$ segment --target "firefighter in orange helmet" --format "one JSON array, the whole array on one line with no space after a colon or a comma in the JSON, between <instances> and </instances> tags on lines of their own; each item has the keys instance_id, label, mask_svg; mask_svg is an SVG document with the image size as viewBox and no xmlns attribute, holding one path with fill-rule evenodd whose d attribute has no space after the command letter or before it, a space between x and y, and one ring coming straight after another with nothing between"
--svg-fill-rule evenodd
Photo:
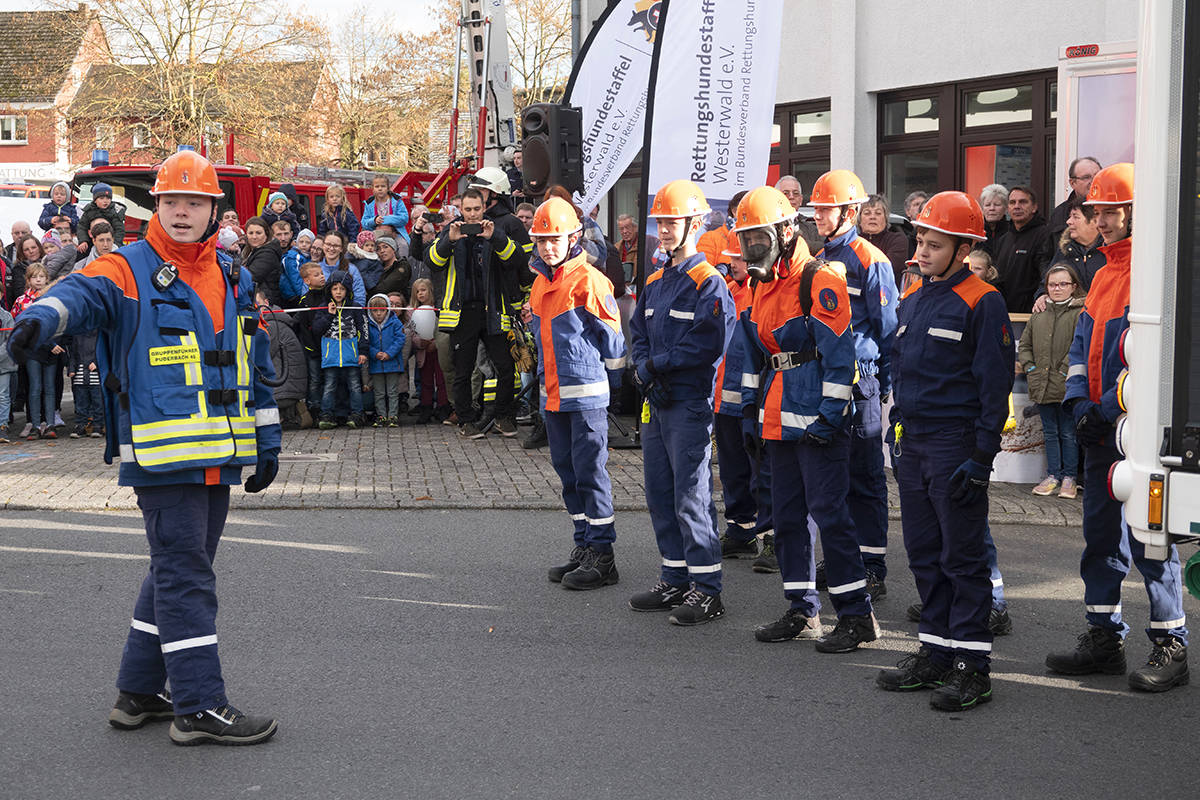
<instances>
[{"instance_id":1,"label":"firefighter in orange helmet","mask_svg":"<svg viewBox=\"0 0 1200 800\"><path fill-rule=\"evenodd\" d=\"M866 574L846 500L849 487L849 425L856 356L850 323L851 311L845 276L839 265L813 259L794 222L795 213L785 195L770 186L752 190L739 205L735 230L752 275L758 279L750 309L741 315L740 327L743 344L742 413L753 433L761 437L772 476L771 502L775 533L774 547L790 608L780 620L758 627L755 637L764 643L815 637L818 652L845 654L878 637L879 630L866 589ZM815 536L807 522L810 515L821 533L831 600L839 619L832 633L822 636L814 557Z\"/></svg>"},{"instance_id":2,"label":"firefighter in orange helmet","mask_svg":"<svg viewBox=\"0 0 1200 800\"><path fill-rule=\"evenodd\" d=\"M670 611L670 622L680 625L698 625L720 617L724 609L721 597L721 554L711 476L712 399L717 366L726 350L734 327L734 303L722 275L697 252L695 240L709 206L701 190L691 181L679 180L666 184L656 194L649 216L657 222L659 243L669 262L648 277L630 322L632 359L637 381L647 402L642 431L646 498L662 559L661 579L654 587L631 598L630 605L636 611Z\"/></svg>"}]
</instances>

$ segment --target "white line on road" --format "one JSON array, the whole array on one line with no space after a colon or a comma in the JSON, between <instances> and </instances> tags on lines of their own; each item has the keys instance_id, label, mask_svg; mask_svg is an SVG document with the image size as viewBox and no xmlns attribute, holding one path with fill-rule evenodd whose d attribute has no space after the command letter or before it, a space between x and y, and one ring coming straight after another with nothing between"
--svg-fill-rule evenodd
<instances>
[{"instance_id":1,"label":"white line on road","mask_svg":"<svg viewBox=\"0 0 1200 800\"><path fill-rule=\"evenodd\" d=\"M41 595L47 593L40 591L27 590L13 589L0 589L0 592L11 593L16 593L36 595Z\"/></svg>"},{"instance_id":2,"label":"white line on road","mask_svg":"<svg viewBox=\"0 0 1200 800\"><path fill-rule=\"evenodd\" d=\"M394 602L448 607L459 608L465 608L491 610L502 610L502 607L483 605L448 603L395 598L377 597L363 597L360 599L379 600Z\"/></svg>"},{"instance_id":3,"label":"white line on road","mask_svg":"<svg viewBox=\"0 0 1200 800\"><path fill-rule=\"evenodd\" d=\"M422 573L391 571L379 570L365 569L361 571L378 574L384 574L405 577L410 577L426 579L435 579L436 575Z\"/></svg>"},{"instance_id":4,"label":"white line on road","mask_svg":"<svg viewBox=\"0 0 1200 800\"><path fill-rule=\"evenodd\" d=\"M0 546L0 551L64 555L97 558L108 558L124 560L149 560L149 555L144 555L65 550Z\"/></svg>"},{"instance_id":5,"label":"white line on road","mask_svg":"<svg viewBox=\"0 0 1200 800\"><path fill-rule=\"evenodd\" d=\"M145 536L144 528L129 528L70 523L61 523L50 520L25 519L0 522L0 529L19 531L23 529L63 531L90 533L109 533ZM305 549L317 551L363 554L369 552L361 548L345 545L298 542L229 536L222 536L223 541Z\"/></svg>"}]
</instances>

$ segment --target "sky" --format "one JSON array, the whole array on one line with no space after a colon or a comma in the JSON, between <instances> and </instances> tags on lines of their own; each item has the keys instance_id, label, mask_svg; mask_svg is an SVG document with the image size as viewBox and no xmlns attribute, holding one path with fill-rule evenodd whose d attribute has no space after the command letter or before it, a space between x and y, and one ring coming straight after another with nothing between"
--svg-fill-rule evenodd
<instances>
[{"instance_id":1,"label":"sky","mask_svg":"<svg viewBox=\"0 0 1200 800\"><path fill-rule=\"evenodd\" d=\"M374 8L385 10L393 14L397 26L419 32L427 32L433 28L433 21L427 12L430 0L374 0L371 4ZM359 4L354 0L349 0L344 3L331 3L320 0L292 0L290 6L302 9L320 18L332 21L350 12L349 10ZM46 4L40 0L0 0L0 12L5 11L37 10L47 8ZM344 6L346 10L338 11L328 10L332 7Z\"/></svg>"}]
</instances>

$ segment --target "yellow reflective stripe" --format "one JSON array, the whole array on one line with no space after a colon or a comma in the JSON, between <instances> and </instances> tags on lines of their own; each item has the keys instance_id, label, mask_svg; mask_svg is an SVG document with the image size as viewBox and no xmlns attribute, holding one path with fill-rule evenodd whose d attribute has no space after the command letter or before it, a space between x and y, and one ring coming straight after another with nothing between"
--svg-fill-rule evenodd
<instances>
[{"instance_id":1,"label":"yellow reflective stripe","mask_svg":"<svg viewBox=\"0 0 1200 800\"><path fill-rule=\"evenodd\" d=\"M252 336L245 336L242 331L243 320L249 318L239 315L235 318L238 325L235 335L236 345L237 383L241 386L246 386L250 384L250 375L249 358Z\"/></svg>"},{"instance_id":2,"label":"yellow reflective stripe","mask_svg":"<svg viewBox=\"0 0 1200 800\"><path fill-rule=\"evenodd\" d=\"M201 384L201 362L198 360L193 362L181 363L184 369L186 385L192 386ZM199 350L197 341L194 333L189 333L180 336L181 345L185 347L195 347L197 351Z\"/></svg>"},{"instance_id":3,"label":"yellow reflective stripe","mask_svg":"<svg viewBox=\"0 0 1200 800\"><path fill-rule=\"evenodd\" d=\"M141 466L154 466L170 463L185 463L191 461L205 461L232 457L235 451L234 442L227 437L218 440L189 442L151 447L141 447L134 445L135 458Z\"/></svg>"},{"instance_id":4,"label":"yellow reflective stripe","mask_svg":"<svg viewBox=\"0 0 1200 800\"><path fill-rule=\"evenodd\" d=\"M443 311L439 313L439 328L446 330L456 327L459 323L460 315L460 311Z\"/></svg>"},{"instance_id":5,"label":"yellow reflective stripe","mask_svg":"<svg viewBox=\"0 0 1200 800\"><path fill-rule=\"evenodd\" d=\"M147 442L174 438L223 435L228 434L230 428L228 419L223 417L215 417L207 419L172 420L161 422L132 425L132 436L134 443Z\"/></svg>"},{"instance_id":6,"label":"yellow reflective stripe","mask_svg":"<svg viewBox=\"0 0 1200 800\"><path fill-rule=\"evenodd\" d=\"M533 252L534 245L531 241L530 243L522 245L523 252L529 253Z\"/></svg>"},{"instance_id":7,"label":"yellow reflective stripe","mask_svg":"<svg viewBox=\"0 0 1200 800\"><path fill-rule=\"evenodd\" d=\"M498 258L502 260L506 260L514 254L516 250L516 244L509 238L507 246L497 253Z\"/></svg>"},{"instance_id":8,"label":"yellow reflective stripe","mask_svg":"<svg viewBox=\"0 0 1200 800\"><path fill-rule=\"evenodd\" d=\"M430 259L436 266L440 267L445 265L449 261L449 257L444 257L438 254L436 243L429 248L429 255Z\"/></svg>"},{"instance_id":9,"label":"yellow reflective stripe","mask_svg":"<svg viewBox=\"0 0 1200 800\"><path fill-rule=\"evenodd\" d=\"M451 305L456 285L456 272L452 269L447 272L447 281L442 306L443 309L448 309Z\"/></svg>"}]
</instances>

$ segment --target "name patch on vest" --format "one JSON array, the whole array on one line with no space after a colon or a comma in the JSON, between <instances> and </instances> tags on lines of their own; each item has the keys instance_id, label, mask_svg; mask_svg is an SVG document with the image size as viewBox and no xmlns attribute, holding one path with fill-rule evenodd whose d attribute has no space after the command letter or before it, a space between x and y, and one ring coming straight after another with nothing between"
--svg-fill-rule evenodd
<instances>
[{"instance_id":1,"label":"name patch on vest","mask_svg":"<svg viewBox=\"0 0 1200 800\"><path fill-rule=\"evenodd\" d=\"M150 366L157 366L200 362L200 351L198 345L179 345L149 348Z\"/></svg>"}]
</instances>

